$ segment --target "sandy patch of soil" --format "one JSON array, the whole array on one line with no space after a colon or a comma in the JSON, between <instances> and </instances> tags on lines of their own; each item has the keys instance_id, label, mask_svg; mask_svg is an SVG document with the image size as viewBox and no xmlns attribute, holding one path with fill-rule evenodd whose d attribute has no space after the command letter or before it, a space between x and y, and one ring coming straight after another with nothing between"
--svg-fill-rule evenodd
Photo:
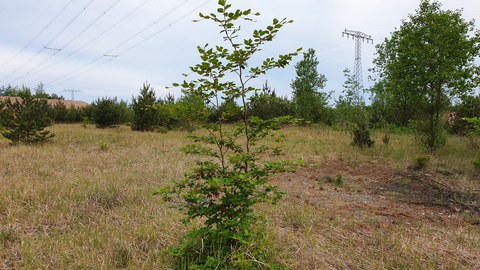
<instances>
[{"instance_id":1,"label":"sandy patch of soil","mask_svg":"<svg viewBox=\"0 0 480 270\"><path fill-rule=\"evenodd\" d=\"M294 173L287 173L275 178L274 183L287 192L287 200L302 204L306 204L327 209L331 209L337 213L348 213L358 218L376 218L381 226L387 226L392 223L403 223L430 222L448 224L463 222L461 217L464 212L479 212L480 194L475 193L465 194L456 191L447 185L443 187L444 181L438 180L440 176L411 171L407 169L400 170L391 165L379 162L359 163L353 163L336 159L328 159L318 165L301 167ZM435 183L440 185L438 191ZM456 201L456 195L461 197Z\"/></svg>"}]
</instances>

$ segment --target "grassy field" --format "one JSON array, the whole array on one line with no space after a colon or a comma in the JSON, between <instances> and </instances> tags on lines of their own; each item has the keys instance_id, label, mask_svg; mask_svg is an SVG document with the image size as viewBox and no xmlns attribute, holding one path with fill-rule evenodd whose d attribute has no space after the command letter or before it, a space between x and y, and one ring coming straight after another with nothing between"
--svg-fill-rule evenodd
<instances>
[{"instance_id":1,"label":"grassy field","mask_svg":"<svg viewBox=\"0 0 480 270\"><path fill-rule=\"evenodd\" d=\"M410 170L416 156L422 153L411 135L392 134L389 145L382 145L382 132L374 132L375 148L360 150L350 146L348 134L325 127L289 127L282 131L288 137L284 145L285 159L304 158L306 165L298 168L296 173L286 173L272 177L272 181L288 193L277 206L261 205L257 209L265 215L268 243L274 250L275 260L293 269L480 269L480 217L476 211L479 204L480 179L470 162L475 154L462 138L450 137L448 144L433 159L427 170L420 172ZM173 179L179 179L194 162L194 157L181 154L178 150L189 142L186 132L172 131L166 134L133 132L127 127L104 130L78 125L57 125L50 128L56 135L52 142L38 146L9 146L6 140L0 138L0 269L169 269L168 246L175 244L187 228L180 221L182 214L151 194L157 188L168 184ZM447 190L436 190L438 182Z\"/></svg>"}]
</instances>

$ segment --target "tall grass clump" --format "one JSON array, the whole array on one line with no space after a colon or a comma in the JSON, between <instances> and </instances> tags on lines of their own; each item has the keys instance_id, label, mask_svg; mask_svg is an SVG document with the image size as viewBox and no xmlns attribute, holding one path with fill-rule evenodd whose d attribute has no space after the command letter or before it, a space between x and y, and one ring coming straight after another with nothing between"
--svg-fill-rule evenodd
<instances>
[{"instance_id":1,"label":"tall grass clump","mask_svg":"<svg viewBox=\"0 0 480 270\"><path fill-rule=\"evenodd\" d=\"M202 98L204 102L218 110L221 105L221 100L240 100L239 106L242 111L242 120L231 129L224 126L227 115L220 113L217 121L205 126L205 135L191 137L195 143L182 148L184 153L197 154L208 157L197 161L195 167L186 174L183 180L175 181L173 185L162 189L160 193L165 199L173 201L185 214L185 221L201 220L201 225L188 233L172 251L175 269L251 269L275 267L273 260L269 260L268 248L263 247L261 227L258 217L254 212L254 206L262 202L276 203L282 197L282 192L268 183L268 175L288 170L284 162L260 162L260 158L268 153L273 154L273 149L262 143L264 138L280 128L282 124L289 121L289 116L264 120L257 117L249 117L247 95L257 89L249 85L250 81L275 68L284 68L300 50L296 52L265 59L260 66L252 66L251 59L267 43L273 40L281 28L292 22L286 19L274 19L272 24L263 29L254 31L251 37L245 37L241 35L240 21L252 22L260 14L247 10L235 10L224 0L219 0L217 12L206 15L200 13L201 20L214 22L221 28L220 32L226 44L214 46L207 45L197 47L202 62L190 68L197 78L173 86L181 86L184 90Z\"/></svg>"}]
</instances>

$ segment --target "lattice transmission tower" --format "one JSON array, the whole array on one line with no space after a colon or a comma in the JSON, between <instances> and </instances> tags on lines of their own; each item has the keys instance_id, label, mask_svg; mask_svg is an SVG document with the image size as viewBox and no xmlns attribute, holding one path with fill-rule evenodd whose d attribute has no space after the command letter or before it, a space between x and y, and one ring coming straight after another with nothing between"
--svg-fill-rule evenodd
<instances>
[{"instance_id":1,"label":"lattice transmission tower","mask_svg":"<svg viewBox=\"0 0 480 270\"><path fill-rule=\"evenodd\" d=\"M81 90L71 89L66 89L62 91L71 93L71 100L74 101L74 97L75 95L73 94L82 92Z\"/></svg>"},{"instance_id":2,"label":"lattice transmission tower","mask_svg":"<svg viewBox=\"0 0 480 270\"><path fill-rule=\"evenodd\" d=\"M349 30L345 29L342 33L342 37L352 38L355 42L355 51L354 74L354 78L356 83L357 89L356 89L359 93L363 88L362 62L361 58L362 50L362 42L367 42L367 45L370 41L373 45L373 41L372 36L359 31Z\"/></svg>"}]
</instances>

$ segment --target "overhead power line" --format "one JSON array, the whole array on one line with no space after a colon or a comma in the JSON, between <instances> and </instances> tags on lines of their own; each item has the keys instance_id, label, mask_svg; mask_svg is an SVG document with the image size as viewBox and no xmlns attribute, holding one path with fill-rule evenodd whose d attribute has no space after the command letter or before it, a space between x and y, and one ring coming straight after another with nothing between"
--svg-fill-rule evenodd
<instances>
[{"instance_id":1,"label":"overhead power line","mask_svg":"<svg viewBox=\"0 0 480 270\"><path fill-rule=\"evenodd\" d=\"M117 54L113 55L109 53L122 46L117 46L113 49L106 53L98 57L86 64L79 68L74 70L71 72L56 79L46 83L45 85L49 85L51 87L58 85L65 82L76 78L111 61L115 58L120 56L129 51L137 47L141 44L147 41L190 15L210 2L210 0L207 0L193 9L176 19L166 26L162 28L145 38ZM88 69L84 70L84 69L93 64L104 57L109 57L105 60L96 65ZM156 24L160 19L158 19L152 24ZM166 13L170 14L173 10ZM174 7L176 10L179 6ZM165 17L164 14L161 18ZM138 33L134 35L135 37ZM81 73L74 74L78 72Z\"/></svg>"},{"instance_id":2,"label":"overhead power line","mask_svg":"<svg viewBox=\"0 0 480 270\"><path fill-rule=\"evenodd\" d=\"M199 5L187 13L172 22L168 25L160 29L149 36L136 43L129 47L117 54L120 56L129 51L137 47L143 43L149 40L170 27L196 11L207 4L208 4L209 0L207 0L207 1Z\"/></svg>"},{"instance_id":3,"label":"overhead power line","mask_svg":"<svg viewBox=\"0 0 480 270\"><path fill-rule=\"evenodd\" d=\"M90 0L72 19L53 37L50 40L45 46L50 46L63 32L79 18L81 14L83 14L87 9L95 0Z\"/></svg>"},{"instance_id":4,"label":"overhead power line","mask_svg":"<svg viewBox=\"0 0 480 270\"><path fill-rule=\"evenodd\" d=\"M20 67L16 69L8 75L7 74L7 78L14 74L24 67L36 56L41 53L41 52L45 47L49 47L68 27L75 22L78 18L95 0L90 0L86 5L86 6L81 9L62 29L52 38L48 41L44 47L40 49L37 53L28 60L23 63Z\"/></svg>"},{"instance_id":5,"label":"overhead power line","mask_svg":"<svg viewBox=\"0 0 480 270\"><path fill-rule=\"evenodd\" d=\"M94 66L79 73L69 78L66 78L69 76L87 67L101 59L103 57L100 57L96 59L83 66L80 68L73 71L68 74L61 77L60 78L47 83L47 84L51 84L50 87L53 87L62 83L72 80L81 76L115 59L111 57L101 62L100 62Z\"/></svg>"},{"instance_id":6,"label":"overhead power line","mask_svg":"<svg viewBox=\"0 0 480 270\"><path fill-rule=\"evenodd\" d=\"M127 14L107 29L92 39L89 40L84 43L78 48L74 51L55 62L47 66L29 74L27 77L31 76L49 69L63 62L87 47L94 45L96 40L108 33L112 30L122 22L131 17L135 15L142 8L149 2L153 1L151 0L146 0L143 2L133 10ZM15 80L19 80L24 78L26 77L20 77Z\"/></svg>"},{"instance_id":7,"label":"overhead power line","mask_svg":"<svg viewBox=\"0 0 480 270\"><path fill-rule=\"evenodd\" d=\"M132 40L140 35L157 24L157 23L161 21L171 14L191 0L184 0L184 1L180 3L164 14L149 25L145 27L141 30L136 33L132 36L112 49L110 50L106 53L104 54L113 54L111 53L129 42L133 41Z\"/></svg>"},{"instance_id":8,"label":"overhead power line","mask_svg":"<svg viewBox=\"0 0 480 270\"><path fill-rule=\"evenodd\" d=\"M39 67L40 68L51 59L67 47L77 39L84 33L89 29L103 17L121 1L122 0L114 0L114 2L103 12L97 17L89 24L85 27L76 35L72 38L60 48L52 48L45 46L44 49L48 49L57 51L55 53L51 55L43 61L35 68L32 69L20 76L12 80L10 84L15 81L28 77L46 69L46 68L42 69L38 69ZM90 4L94 1L93 0L88 3ZM83 9L85 10L88 6L88 5ZM35 69L37 69L38 70L36 72Z\"/></svg>"},{"instance_id":9,"label":"overhead power line","mask_svg":"<svg viewBox=\"0 0 480 270\"><path fill-rule=\"evenodd\" d=\"M74 0L70 0L48 23L44 26L42 30L33 37L23 48L8 60L0 66L0 68L1 68L8 64L12 61L19 55L27 48L41 35L48 29L51 25L68 7ZM28 60L26 61L30 61L32 59L41 52L41 50L38 52ZM0 81L3 81L9 77L14 74L9 74Z\"/></svg>"}]
</instances>

